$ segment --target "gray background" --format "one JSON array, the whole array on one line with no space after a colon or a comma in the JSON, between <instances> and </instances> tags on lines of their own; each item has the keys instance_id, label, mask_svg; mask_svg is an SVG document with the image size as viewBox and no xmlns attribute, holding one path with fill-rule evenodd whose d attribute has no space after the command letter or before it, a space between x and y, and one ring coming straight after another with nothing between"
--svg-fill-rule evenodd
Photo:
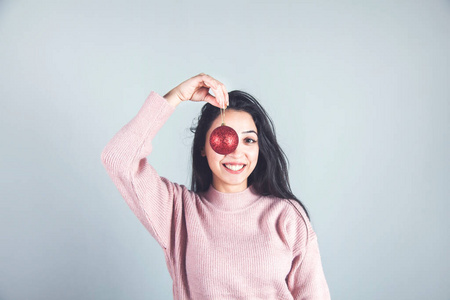
<instances>
[{"instance_id":1,"label":"gray background","mask_svg":"<svg viewBox=\"0 0 450 300\"><path fill-rule=\"evenodd\" d=\"M152 89L163 94L182 81L201 72L211 74L224 82L230 90L243 89L255 95L273 117L280 142L290 159L292 184L295 194L308 206L318 238L325 272L333 299L450 299L449 213L450 59L450 1L330 1L91 1L32 1L0 1L0 123L1 127L0 172L0 299L172 299L171 282L162 251L126 205L101 164L100 153L112 136L136 114ZM178 183L189 184L189 153L192 136L188 129L202 104L184 103L176 111L157 136L150 161L162 175Z\"/></svg>"}]
</instances>

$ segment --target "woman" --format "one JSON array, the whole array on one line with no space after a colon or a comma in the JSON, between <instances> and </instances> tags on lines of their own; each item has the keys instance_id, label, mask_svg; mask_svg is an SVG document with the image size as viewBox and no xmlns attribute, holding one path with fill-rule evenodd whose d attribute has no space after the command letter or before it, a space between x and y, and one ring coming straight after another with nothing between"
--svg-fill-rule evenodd
<instances>
[{"instance_id":1,"label":"woman","mask_svg":"<svg viewBox=\"0 0 450 300\"><path fill-rule=\"evenodd\" d=\"M168 269L173 281L174 299L330 299L329 292L322 268L317 239L304 208L290 191L284 155L276 141L271 121L257 101L247 94L239 91L228 93L224 85L209 75L199 74L178 85L163 97L152 91L136 116L115 135L102 152L102 161L108 173L131 209L164 250ZM192 190L159 176L148 163L146 157L151 153L153 137L180 103L187 100L208 102L203 108L195 133L192 151L193 161ZM227 155L220 155L211 148L209 138L212 131L222 123L219 107L226 107L225 124L237 131L239 142L235 151Z\"/></svg>"}]
</instances>

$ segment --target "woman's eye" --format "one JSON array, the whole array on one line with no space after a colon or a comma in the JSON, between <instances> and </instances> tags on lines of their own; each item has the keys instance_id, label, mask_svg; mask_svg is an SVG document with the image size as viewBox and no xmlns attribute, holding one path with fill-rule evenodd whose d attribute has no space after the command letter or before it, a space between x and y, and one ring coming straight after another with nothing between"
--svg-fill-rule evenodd
<instances>
[{"instance_id":1,"label":"woman's eye","mask_svg":"<svg viewBox=\"0 0 450 300\"><path fill-rule=\"evenodd\" d=\"M251 138L246 138L245 141L247 143L256 143L257 141Z\"/></svg>"}]
</instances>

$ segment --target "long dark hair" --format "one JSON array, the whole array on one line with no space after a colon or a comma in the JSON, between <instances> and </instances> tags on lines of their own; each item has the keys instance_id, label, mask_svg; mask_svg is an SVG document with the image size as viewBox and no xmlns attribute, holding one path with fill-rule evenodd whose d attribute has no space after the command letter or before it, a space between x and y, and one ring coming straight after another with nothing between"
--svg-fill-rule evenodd
<instances>
[{"instance_id":1,"label":"long dark hair","mask_svg":"<svg viewBox=\"0 0 450 300\"><path fill-rule=\"evenodd\" d=\"M249 94L242 91L236 90L229 93L229 104L228 109L247 112L251 115L256 126L258 133L259 156L256 166L252 173L248 178L248 186L252 185L256 192L264 196L269 195L275 196L284 199L291 199L297 201L305 211L309 219L309 215L305 207L300 200L295 197L290 188L288 172L288 160L285 154L279 145L277 141L273 122L265 110L254 97ZM204 148L207 133L213 122L220 114L220 109L208 103L202 107L196 126L191 127L191 130L194 134L194 139L192 147L192 174L191 189L195 192L203 192L209 189L212 182L212 174L206 158L200 154Z\"/></svg>"}]
</instances>

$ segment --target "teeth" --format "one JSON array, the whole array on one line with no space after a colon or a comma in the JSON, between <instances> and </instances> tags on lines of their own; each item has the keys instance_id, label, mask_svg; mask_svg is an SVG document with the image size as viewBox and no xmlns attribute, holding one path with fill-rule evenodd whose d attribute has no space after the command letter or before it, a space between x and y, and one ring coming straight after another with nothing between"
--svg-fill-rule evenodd
<instances>
[{"instance_id":1,"label":"teeth","mask_svg":"<svg viewBox=\"0 0 450 300\"><path fill-rule=\"evenodd\" d=\"M245 166L243 165L237 165L225 164L225 167L231 170L237 171L243 168Z\"/></svg>"}]
</instances>

